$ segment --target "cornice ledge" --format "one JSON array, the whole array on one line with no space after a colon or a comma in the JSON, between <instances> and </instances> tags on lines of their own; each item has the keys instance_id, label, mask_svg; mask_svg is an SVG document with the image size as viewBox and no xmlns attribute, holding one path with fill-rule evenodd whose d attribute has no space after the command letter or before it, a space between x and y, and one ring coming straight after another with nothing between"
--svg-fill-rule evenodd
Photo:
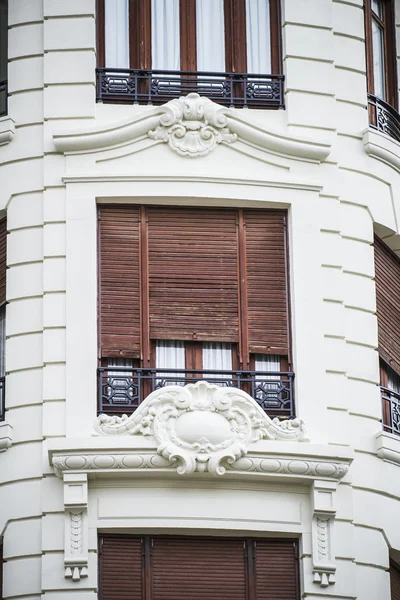
<instances>
[{"instance_id":1,"label":"cornice ledge","mask_svg":"<svg viewBox=\"0 0 400 600\"><path fill-rule=\"evenodd\" d=\"M9 423L5 422L1 422L0 425L0 452L3 452L12 446L12 427Z\"/></svg>"},{"instance_id":2,"label":"cornice ledge","mask_svg":"<svg viewBox=\"0 0 400 600\"><path fill-rule=\"evenodd\" d=\"M377 445L377 453L378 457L388 462L395 464L400 465L400 436L381 431L376 435Z\"/></svg>"},{"instance_id":3,"label":"cornice ledge","mask_svg":"<svg viewBox=\"0 0 400 600\"><path fill-rule=\"evenodd\" d=\"M11 142L14 136L15 132L15 122L10 116L0 117L0 146L7 144Z\"/></svg>"},{"instance_id":4,"label":"cornice ledge","mask_svg":"<svg viewBox=\"0 0 400 600\"><path fill-rule=\"evenodd\" d=\"M363 136L363 144L366 153L375 158L387 164L393 168L398 172L400 172L400 143L387 135L372 128L367 128L362 132Z\"/></svg>"},{"instance_id":5,"label":"cornice ledge","mask_svg":"<svg viewBox=\"0 0 400 600\"><path fill-rule=\"evenodd\" d=\"M174 99L159 107L151 108L142 112L133 118L104 126L94 128L55 132L53 138L56 150L63 153L73 153L88 152L136 141L146 135L156 143L167 143L171 149L179 155L193 158L206 155L221 143L232 145L239 140L266 150L285 155L298 157L316 162L324 161L331 152L331 144L283 134L276 131L263 129L231 109L222 107L209 99L193 93Z\"/></svg>"}]
</instances>

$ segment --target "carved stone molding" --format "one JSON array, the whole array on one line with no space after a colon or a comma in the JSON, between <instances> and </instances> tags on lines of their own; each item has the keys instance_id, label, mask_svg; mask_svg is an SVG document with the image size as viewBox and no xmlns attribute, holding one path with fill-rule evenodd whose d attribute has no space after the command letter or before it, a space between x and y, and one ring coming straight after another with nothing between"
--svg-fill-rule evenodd
<instances>
[{"instance_id":1,"label":"carved stone molding","mask_svg":"<svg viewBox=\"0 0 400 600\"><path fill-rule=\"evenodd\" d=\"M10 117L6 116L0 118L0 146L7 144L11 142L15 134L15 121Z\"/></svg>"},{"instance_id":2,"label":"carved stone molding","mask_svg":"<svg viewBox=\"0 0 400 600\"><path fill-rule=\"evenodd\" d=\"M11 425L5 421L1 423L0 424L0 452L2 452L6 450L11 447L12 443L12 429L13 429Z\"/></svg>"},{"instance_id":3,"label":"carved stone molding","mask_svg":"<svg viewBox=\"0 0 400 600\"><path fill-rule=\"evenodd\" d=\"M237 135L229 131L224 109L207 98L195 93L191 93L178 99L171 100L163 108L163 113L159 121L159 125L156 129L148 131L148 136L152 139L168 143L170 148L182 156L196 157L206 155L222 142L231 143L237 140Z\"/></svg>"},{"instance_id":4,"label":"carved stone molding","mask_svg":"<svg viewBox=\"0 0 400 600\"><path fill-rule=\"evenodd\" d=\"M312 489L312 545L313 579L314 583L318 584L322 587L327 587L334 584L336 580L335 575L336 570L333 537L334 520L336 513L335 501L336 489L336 484L332 482L322 481L314 481Z\"/></svg>"},{"instance_id":5,"label":"carved stone molding","mask_svg":"<svg viewBox=\"0 0 400 600\"><path fill-rule=\"evenodd\" d=\"M70 473L64 473L64 496L65 518L65 546L64 555L65 577L69 578L73 581L78 581L83 577L88 576L88 533L87 512L88 492L87 475L83 473L74 474Z\"/></svg>"},{"instance_id":6,"label":"carved stone molding","mask_svg":"<svg viewBox=\"0 0 400 600\"><path fill-rule=\"evenodd\" d=\"M114 417L100 415L95 423L95 430L102 435L141 435L153 438L157 445L157 453L168 460L171 464L176 464L178 473L208 472L220 475L225 473L226 467L247 454L249 445L263 439L303 441L307 439L305 433L304 423L298 419L281 422L277 419L271 420L252 398L244 391L234 388L217 386L204 381L182 386L168 386L155 391L147 398L131 416Z\"/></svg>"}]
</instances>

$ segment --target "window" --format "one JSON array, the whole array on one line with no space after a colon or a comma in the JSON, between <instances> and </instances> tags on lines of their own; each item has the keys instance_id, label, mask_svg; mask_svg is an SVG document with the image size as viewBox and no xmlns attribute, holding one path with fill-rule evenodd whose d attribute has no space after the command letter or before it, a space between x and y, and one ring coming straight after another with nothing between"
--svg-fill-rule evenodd
<instances>
[{"instance_id":1,"label":"window","mask_svg":"<svg viewBox=\"0 0 400 600\"><path fill-rule=\"evenodd\" d=\"M144 597L150 600L165 600L188 597L192 600L245 600L249 598L256 600L271 600L277 598L288 600L299 600L297 542L292 540L183 537L167 536L162 537L103 535L99 541L99 599L104 600L133 600Z\"/></svg>"},{"instance_id":2,"label":"window","mask_svg":"<svg viewBox=\"0 0 400 600\"><path fill-rule=\"evenodd\" d=\"M123 101L130 90L130 101L159 103L186 93L196 91L225 104L239 106L283 106L283 76L278 74L282 72L280 24L280 0L98 0L97 8L98 34L98 100L107 101L108 96ZM134 74L117 72L131 68L138 71ZM249 73L251 77L234 75Z\"/></svg>"},{"instance_id":3,"label":"window","mask_svg":"<svg viewBox=\"0 0 400 600\"><path fill-rule=\"evenodd\" d=\"M399 303L400 293L400 260L394 252L376 236L375 241L375 272L379 352L381 360L381 378L383 409L383 422L385 430L400 435L400 307Z\"/></svg>"},{"instance_id":4,"label":"window","mask_svg":"<svg viewBox=\"0 0 400 600\"><path fill-rule=\"evenodd\" d=\"M0 0L0 116L7 114L7 89L8 67L8 0Z\"/></svg>"},{"instance_id":5,"label":"window","mask_svg":"<svg viewBox=\"0 0 400 600\"><path fill-rule=\"evenodd\" d=\"M392 600L400 600L400 565L395 561L391 558L390 563L389 571L390 575L391 599Z\"/></svg>"},{"instance_id":6,"label":"window","mask_svg":"<svg viewBox=\"0 0 400 600\"><path fill-rule=\"evenodd\" d=\"M279 373L288 374L290 362L288 277L287 273L286 212L277 210L185 208L127 205L99 205L99 358L103 368L109 367L102 385L114 397L121 393L114 383L127 375L120 360L130 361L131 369L148 369L140 377L151 379L151 390L166 382L181 384L203 376L220 385L232 385L243 376L240 387L250 392L261 404L269 399L279 412L283 407L277 393L291 396ZM135 397L139 382L133 383L127 378L128 396ZM257 379L250 381L243 371L258 371ZM122 403L119 409L126 412L126 406Z\"/></svg>"}]
</instances>

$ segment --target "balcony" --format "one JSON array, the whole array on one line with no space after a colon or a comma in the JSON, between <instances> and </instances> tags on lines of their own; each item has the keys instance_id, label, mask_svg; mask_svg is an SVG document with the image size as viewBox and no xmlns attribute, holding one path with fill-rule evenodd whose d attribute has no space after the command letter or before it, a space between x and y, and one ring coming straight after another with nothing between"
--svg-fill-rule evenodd
<instances>
[{"instance_id":1,"label":"balcony","mask_svg":"<svg viewBox=\"0 0 400 600\"><path fill-rule=\"evenodd\" d=\"M184 385L204 379L217 385L241 389L251 395L265 412L272 418L276 417L290 419L295 417L293 390L294 372L279 372L237 371L187 370L144 368L135 369L123 367L99 367L98 372L98 401L99 407L98 414L119 415L132 413L151 392L157 389L171 385Z\"/></svg>"},{"instance_id":2,"label":"balcony","mask_svg":"<svg viewBox=\"0 0 400 600\"><path fill-rule=\"evenodd\" d=\"M1 80L0 83L0 117L1 117L7 114L7 99L8 93L7 88L8 88L6 80Z\"/></svg>"},{"instance_id":3,"label":"balcony","mask_svg":"<svg viewBox=\"0 0 400 600\"><path fill-rule=\"evenodd\" d=\"M381 391L383 411L383 427L384 431L397 435L400 435L400 394L381 386Z\"/></svg>"},{"instance_id":4,"label":"balcony","mask_svg":"<svg viewBox=\"0 0 400 600\"><path fill-rule=\"evenodd\" d=\"M389 136L400 143L400 114L390 105L372 94L368 94L368 104L370 127L371 127Z\"/></svg>"},{"instance_id":5,"label":"balcony","mask_svg":"<svg viewBox=\"0 0 400 600\"><path fill-rule=\"evenodd\" d=\"M284 108L284 75L265 75L244 73L177 71L168 71L98 68L96 72L97 88L97 102L112 103L143 104L159 105L192 92L208 97L215 102L224 106L240 108L273 109Z\"/></svg>"},{"instance_id":6,"label":"balcony","mask_svg":"<svg viewBox=\"0 0 400 600\"><path fill-rule=\"evenodd\" d=\"M5 419L5 377L3 376L4 377L0 377L0 422L4 421Z\"/></svg>"}]
</instances>

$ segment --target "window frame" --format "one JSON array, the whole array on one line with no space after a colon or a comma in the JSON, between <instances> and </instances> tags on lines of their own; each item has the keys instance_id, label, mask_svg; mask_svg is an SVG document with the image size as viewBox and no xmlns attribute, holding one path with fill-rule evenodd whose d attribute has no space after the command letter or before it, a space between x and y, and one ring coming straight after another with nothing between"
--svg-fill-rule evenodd
<instances>
[{"instance_id":1,"label":"window frame","mask_svg":"<svg viewBox=\"0 0 400 600\"><path fill-rule=\"evenodd\" d=\"M392 0L382 0L382 4L383 18L382 19L372 10L372 0L364 0L365 41L367 77L367 92L375 97L373 47L372 24L374 19L381 28L383 32L384 77L385 85L385 96L382 100L397 110L398 106L397 74L396 63L396 45L395 32L394 5Z\"/></svg>"},{"instance_id":2,"label":"window frame","mask_svg":"<svg viewBox=\"0 0 400 600\"><path fill-rule=\"evenodd\" d=\"M225 63L226 72L241 73L247 73L246 38L246 11L245 0L224 0L225 44ZM129 0L129 48L130 68L151 70L152 66L151 45L151 0ZM196 0L180 0L180 39L181 43L180 64L180 71L197 71L196 48ZM282 60L281 25L281 9L280 0L269 0L270 14L271 64L271 75L281 74L283 70ZM97 40L97 67L105 69L105 0L96 0Z\"/></svg>"}]
</instances>

